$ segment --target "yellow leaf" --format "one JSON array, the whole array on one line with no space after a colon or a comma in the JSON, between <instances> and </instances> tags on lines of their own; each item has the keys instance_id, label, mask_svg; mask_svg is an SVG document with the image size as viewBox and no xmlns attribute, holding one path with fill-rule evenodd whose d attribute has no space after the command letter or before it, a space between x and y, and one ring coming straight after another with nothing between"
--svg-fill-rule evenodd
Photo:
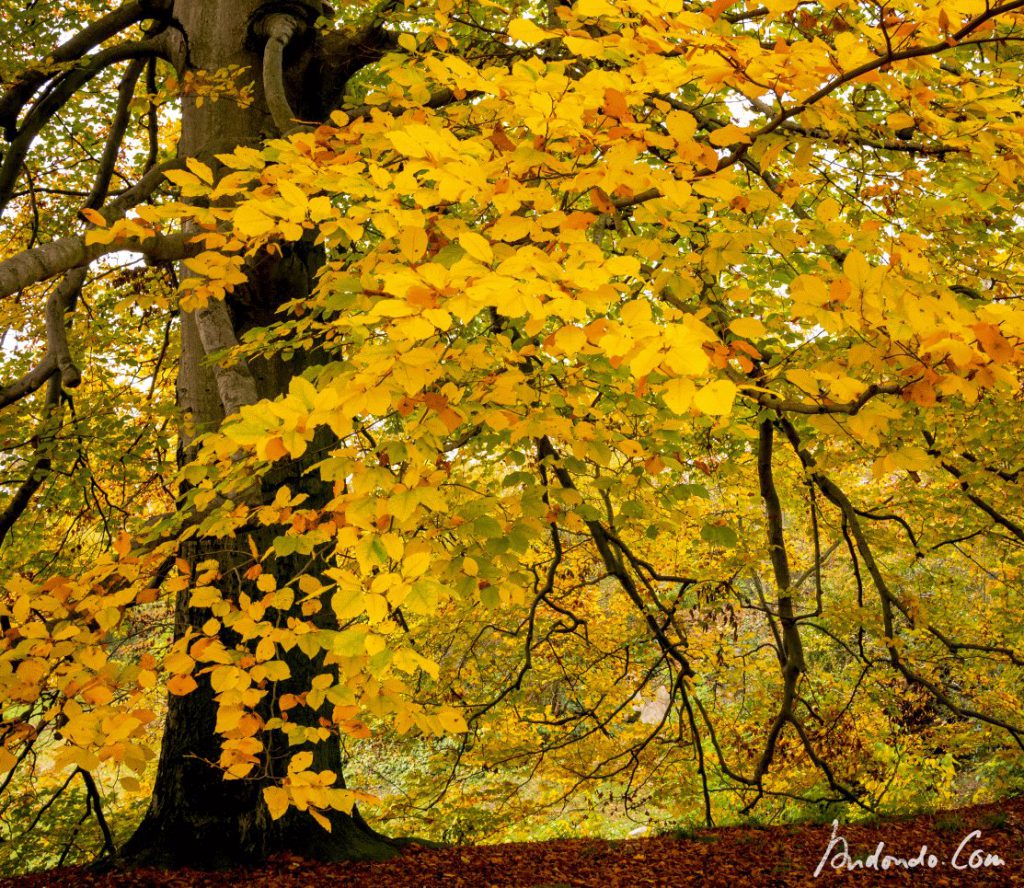
<instances>
[{"instance_id":1,"label":"yellow leaf","mask_svg":"<svg viewBox=\"0 0 1024 888\"><path fill-rule=\"evenodd\" d=\"M729 327L731 331L742 337L750 339L758 338L764 336L767 331L763 323L759 320L755 318L738 318L730 323Z\"/></svg>"},{"instance_id":2,"label":"yellow leaf","mask_svg":"<svg viewBox=\"0 0 1024 888\"><path fill-rule=\"evenodd\" d=\"M308 770L313 761L313 752L306 750L295 754L289 763L287 772L291 775L297 774Z\"/></svg>"},{"instance_id":3,"label":"yellow leaf","mask_svg":"<svg viewBox=\"0 0 1024 888\"><path fill-rule=\"evenodd\" d=\"M0 774L4 774L12 770L17 762L17 757L4 747L0 747Z\"/></svg>"},{"instance_id":4,"label":"yellow leaf","mask_svg":"<svg viewBox=\"0 0 1024 888\"><path fill-rule=\"evenodd\" d=\"M445 707L439 711L438 716L440 722L444 730L453 733L461 733L468 731L468 726L464 717L461 713L456 710L449 707Z\"/></svg>"},{"instance_id":5,"label":"yellow leaf","mask_svg":"<svg viewBox=\"0 0 1024 888\"><path fill-rule=\"evenodd\" d=\"M369 619L373 623L378 623L386 618L388 611L387 601L383 595L377 594L367 594L364 600L364 606Z\"/></svg>"},{"instance_id":6,"label":"yellow leaf","mask_svg":"<svg viewBox=\"0 0 1024 888\"><path fill-rule=\"evenodd\" d=\"M167 682L167 688L170 693L176 696L183 696L194 690L197 686L195 679L189 675L176 675Z\"/></svg>"},{"instance_id":7,"label":"yellow leaf","mask_svg":"<svg viewBox=\"0 0 1024 888\"><path fill-rule=\"evenodd\" d=\"M326 817L316 810L309 807L308 812L313 819L327 832L331 832L332 828L330 822Z\"/></svg>"},{"instance_id":8,"label":"yellow leaf","mask_svg":"<svg viewBox=\"0 0 1024 888\"><path fill-rule=\"evenodd\" d=\"M787 379L803 391L812 395L819 395L818 377L809 370L796 368L792 370L786 371L785 375Z\"/></svg>"},{"instance_id":9,"label":"yellow leaf","mask_svg":"<svg viewBox=\"0 0 1024 888\"><path fill-rule=\"evenodd\" d=\"M235 230L246 237L261 237L274 229L275 223L265 214L259 208L255 202L249 201L241 206L233 215L232 220Z\"/></svg>"},{"instance_id":10,"label":"yellow leaf","mask_svg":"<svg viewBox=\"0 0 1024 888\"><path fill-rule=\"evenodd\" d=\"M482 262L489 264L493 259L493 251L490 242L482 236L474 232L466 232L458 236L458 241L460 245L468 254Z\"/></svg>"},{"instance_id":11,"label":"yellow leaf","mask_svg":"<svg viewBox=\"0 0 1024 888\"><path fill-rule=\"evenodd\" d=\"M186 159L186 166L201 180L207 184L212 185L214 180L213 173L209 166L194 158L190 157Z\"/></svg>"},{"instance_id":12,"label":"yellow leaf","mask_svg":"<svg viewBox=\"0 0 1024 888\"><path fill-rule=\"evenodd\" d=\"M285 178L281 178L276 181L276 186L281 197L288 203L293 206L305 209L308 204L308 198L306 194L293 183L289 180Z\"/></svg>"},{"instance_id":13,"label":"yellow leaf","mask_svg":"<svg viewBox=\"0 0 1024 888\"><path fill-rule=\"evenodd\" d=\"M399 247L404 258L411 263L417 263L424 255L428 245L428 238L426 233L422 228L408 227L402 230L399 236Z\"/></svg>"},{"instance_id":14,"label":"yellow leaf","mask_svg":"<svg viewBox=\"0 0 1024 888\"><path fill-rule=\"evenodd\" d=\"M236 148L232 154L216 154L216 158L224 165L234 170L249 170L262 168L265 164L262 154L256 149L244 146Z\"/></svg>"},{"instance_id":15,"label":"yellow leaf","mask_svg":"<svg viewBox=\"0 0 1024 888\"><path fill-rule=\"evenodd\" d=\"M548 33L537 26L535 22L527 19L516 19L510 23L507 29L508 36L513 40L528 44L537 44L549 39Z\"/></svg>"},{"instance_id":16,"label":"yellow leaf","mask_svg":"<svg viewBox=\"0 0 1024 888\"><path fill-rule=\"evenodd\" d=\"M90 223L98 227L103 228L107 227L107 220L103 215L94 209L90 208L83 208L80 212Z\"/></svg>"},{"instance_id":17,"label":"yellow leaf","mask_svg":"<svg viewBox=\"0 0 1024 888\"><path fill-rule=\"evenodd\" d=\"M191 673L195 665L194 659L187 654L181 651L176 651L168 655L164 664L166 669L170 672L176 674L184 674Z\"/></svg>"},{"instance_id":18,"label":"yellow leaf","mask_svg":"<svg viewBox=\"0 0 1024 888\"><path fill-rule=\"evenodd\" d=\"M287 791L280 787L272 786L263 788L263 797L272 819L276 820L283 816L289 806L289 796Z\"/></svg>"},{"instance_id":19,"label":"yellow leaf","mask_svg":"<svg viewBox=\"0 0 1024 888\"><path fill-rule=\"evenodd\" d=\"M716 380L703 387L694 397L694 406L701 412L707 415L726 416L731 412L737 391L736 387L730 380Z\"/></svg>"},{"instance_id":20,"label":"yellow leaf","mask_svg":"<svg viewBox=\"0 0 1024 888\"><path fill-rule=\"evenodd\" d=\"M668 381L663 390L663 396L667 407L679 416L688 413L693 401L696 390L695 384L690 379L682 378L676 378Z\"/></svg>"},{"instance_id":21,"label":"yellow leaf","mask_svg":"<svg viewBox=\"0 0 1024 888\"><path fill-rule=\"evenodd\" d=\"M891 113L887 118L887 123L888 127L894 130L901 130L916 127L916 120L911 115L901 112Z\"/></svg>"},{"instance_id":22,"label":"yellow leaf","mask_svg":"<svg viewBox=\"0 0 1024 888\"><path fill-rule=\"evenodd\" d=\"M751 141L745 130L733 124L730 124L713 131L709 137L709 141L714 145L720 147L724 147L738 143L749 144Z\"/></svg>"},{"instance_id":23,"label":"yellow leaf","mask_svg":"<svg viewBox=\"0 0 1024 888\"><path fill-rule=\"evenodd\" d=\"M827 198L818 205L815 211L815 215L821 222L826 223L830 222L838 217L841 209L837 201L832 198Z\"/></svg>"},{"instance_id":24,"label":"yellow leaf","mask_svg":"<svg viewBox=\"0 0 1024 888\"><path fill-rule=\"evenodd\" d=\"M610 16L614 17L622 15L613 5L605 0L577 0L572 10L579 16L594 18L602 16Z\"/></svg>"},{"instance_id":25,"label":"yellow leaf","mask_svg":"<svg viewBox=\"0 0 1024 888\"><path fill-rule=\"evenodd\" d=\"M423 143L408 132L403 130L395 130L386 136L398 152L410 158L421 158L426 157L427 149Z\"/></svg>"},{"instance_id":26,"label":"yellow leaf","mask_svg":"<svg viewBox=\"0 0 1024 888\"><path fill-rule=\"evenodd\" d=\"M581 328L569 325L567 325L558 330L554 336L554 340L557 347L565 354L570 355L578 353L587 343L586 333Z\"/></svg>"},{"instance_id":27,"label":"yellow leaf","mask_svg":"<svg viewBox=\"0 0 1024 888\"><path fill-rule=\"evenodd\" d=\"M364 610L361 590L354 587L349 587L338 590L332 597L331 602L332 608L340 621L345 621L362 614Z\"/></svg>"},{"instance_id":28,"label":"yellow leaf","mask_svg":"<svg viewBox=\"0 0 1024 888\"><path fill-rule=\"evenodd\" d=\"M843 264L844 273L858 291L863 292L870 290L873 284L874 270L864 255L858 250L851 250L846 257Z\"/></svg>"},{"instance_id":29,"label":"yellow leaf","mask_svg":"<svg viewBox=\"0 0 1024 888\"><path fill-rule=\"evenodd\" d=\"M678 142L690 142L695 134L697 127L697 123L695 119L691 114L681 111L672 111L666 118L665 123L669 134Z\"/></svg>"},{"instance_id":30,"label":"yellow leaf","mask_svg":"<svg viewBox=\"0 0 1024 888\"><path fill-rule=\"evenodd\" d=\"M419 576L426 572L430 565L433 559L430 552L424 551L407 555L402 561L401 568L402 573L405 577L414 578Z\"/></svg>"},{"instance_id":31,"label":"yellow leaf","mask_svg":"<svg viewBox=\"0 0 1024 888\"><path fill-rule=\"evenodd\" d=\"M198 189L202 190L202 184L199 178L191 173L184 170L169 170L164 173L166 178L174 184L183 188Z\"/></svg>"}]
</instances>

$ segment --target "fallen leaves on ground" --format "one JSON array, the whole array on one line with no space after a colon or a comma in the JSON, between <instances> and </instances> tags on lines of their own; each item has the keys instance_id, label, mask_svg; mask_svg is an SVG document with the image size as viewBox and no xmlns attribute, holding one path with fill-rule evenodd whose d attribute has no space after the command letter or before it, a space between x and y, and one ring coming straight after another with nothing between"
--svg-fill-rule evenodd
<instances>
[{"instance_id":1,"label":"fallen leaves on ground","mask_svg":"<svg viewBox=\"0 0 1024 888\"><path fill-rule=\"evenodd\" d=\"M38 873L3 882L12 888L71 886L78 888L150 888L313 888L344 885L348 888L560 888L605 888L755 886L762 888L775 886L836 885L1004 886L1024 884L1024 797L1006 802L867 825L841 825L837 833L848 841L850 858L866 859L884 841L877 866L889 855L908 860L921 857L923 864L910 870L892 864L886 872L843 869L842 844L834 844L829 860L842 865L834 870L827 860L817 878L814 874L833 838L833 825L753 827L739 826L622 841L563 839L544 842L429 849L413 844L399 857L384 863L321 864L288 856L276 858L259 868L216 872L129 870L100 873L78 868ZM1005 862L998 866L992 859L984 855L996 855ZM928 867L928 854L935 854L934 866Z\"/></svg>"}]
</instances>

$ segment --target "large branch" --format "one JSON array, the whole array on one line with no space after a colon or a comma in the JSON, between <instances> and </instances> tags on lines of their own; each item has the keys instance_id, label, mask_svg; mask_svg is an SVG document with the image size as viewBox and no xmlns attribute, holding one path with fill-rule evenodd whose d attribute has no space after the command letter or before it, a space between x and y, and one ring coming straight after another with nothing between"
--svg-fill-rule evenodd
<instances>
[{"instance_id":1,"label":"large branch","mask_svg":"<svg viewBox=\"0 0 1024 888\"><path fill-rule=\"evenodd\" d=\"M192 235L172 234L120 240L114 243L86 245L84 236L69 236L23 252L0 263L0 300L12 295L27 287L55 277L76 268L84 267L102 256L122 251L142 254L155 262L177 261L199 252L201 247L191 242Z\"/></svg>"},{"instance_id":2,"label":"large branch","mask_svg":"<svg viewBox=\"0 0 1024 888\"><path fill-rule=\"evenodd\" d=\"M268 16L261 24L260 29L267 40L264 49L262 72L264 91L267 103L278 132L283 134L289 131L296 123L296 115L288 99L284 74L284 53L287 46L301 30L302 24L295 16L284 13L275 13Z\"/></svg>"},{"instance_id":3,"label":"large branch","mask_svg":"<svg viewBox=\"0 0 1024 888\"><path fill-rule=\"evenodd\" d=\"M73 269L87 265L99 257L118 251L139 252L157 261L176 261L199 252L199 247L190 243L190 235L175 234L141 239L128 239L109 244L86 245L84 235L71 235L20 253L0 263L0 300L27 287L55 277ZM123 217L128 210L146 200L166 181L165 172L183 167L186 160L180 158L160 165L147 173L137 184L109 202L100 212L109 223Z\"/></svg>"}]
</instances>

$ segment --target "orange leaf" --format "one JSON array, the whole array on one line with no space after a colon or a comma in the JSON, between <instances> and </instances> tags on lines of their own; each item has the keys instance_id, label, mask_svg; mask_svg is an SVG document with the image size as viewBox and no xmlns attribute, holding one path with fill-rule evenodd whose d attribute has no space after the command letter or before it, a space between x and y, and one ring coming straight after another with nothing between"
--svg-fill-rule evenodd
<instances>
[{"instance_id":1,"label":"orange leaf","mask_svg":"<svg viewBox=\"0 0 1024 888\"><path fill-rule=\"evenodd\" d=\"M84 208L80 210L81 215L91 223L96 226L102 228L106 228L108 223L105 217L96 210L89 208Z\"/></svg>"},{"instance_id":2,"label":"orange leaf","mask_svg":"<svg viewBox=\"0 0 1024 888\"><path fill-rule=\"evenodd\" d=\"M615 205L605 191L599 187L595 187L590 190L589 195L594 206L598 211L604 214L612 214L616 212Z\"/></svg>"},{"instance_id":3,"label":"orange leaf","mask_svg":"<svg viewBox=\"0 0 1024 888\"><path fill-rule=\"evenodd\" d=\"M605 114L620 121L630 121L634 120L633 116L629 108L625 95L621 92L613 88L607 88L604 94L604 104L602 109Z\"/></svg>"},{"instance_id":4,"label":"orange leaf","mask_svg":"<svg viewBox=\"0 0 1024 888\"><path fill-rule=\"evenodd\" d=\"M194 678L189 675L176 675L167 682L167 688L170 693L177 696L184 696L196 689L197 684Z\"/></svg>"}]
</instances>

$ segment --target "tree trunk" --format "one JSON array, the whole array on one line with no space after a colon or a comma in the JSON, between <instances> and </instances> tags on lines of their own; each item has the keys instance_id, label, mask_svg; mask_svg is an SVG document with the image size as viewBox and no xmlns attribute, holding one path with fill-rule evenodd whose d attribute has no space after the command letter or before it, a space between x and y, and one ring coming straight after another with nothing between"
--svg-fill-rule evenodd
<instances>
[{"instance_id":1,"label":"tree trunk","mask_svg":"<svg viewBox=\"0 0 1024 888\"><path fill-rule=\"evenodd\" d=\"M292 810L274 822L263 801L262 790L285 766L287 749L267 749L268 772L255 779L225 780L221 771L212 765L220 756L220 738L215 732L217 704L207 678L197 675L198 688L184 697L171 696L153 796L143 822L122 851L123 860L160 866L216 867L256 862L280 850L323 859L380 858L393 854L395 845L369 828L359 814L330 813L331 833L324 830L305 813ZM255 100L246 108L229 97L200 103L188 94L183 96L179 154L187 156L229 151L239 145L255 145L277 133L263 90L261 70L262 40L251 32L254 19L270 5L294 12L299 3L268 4L259 0L176 0L173 15L181 27L173 60L180 74L238 66L245 69L241 82L255 82ZM236 339L249 329L270 322L280 303L309 292L320 257L311 246L300 244L280 256L262 255L248 282L227 299L229 333ZM182 312L178 399L188 429L202 430L215 428L232 406L207 363L201 317ZM345 67L316 44L318 37L313 32L299 38L286 57L296 110L303 118L318 116L333 103L332 83L343 86L336 72ZM290 377L302 367L302 356L289 365L277 359L248 367L257 398L272 398L286 391ZM233 553L225 553L225 540L215 545L191 542L185 556L194 563L214 556L220 561L225 599L242 591L248 582L232 569ZM308 494L313 502L327 495L315 478L304 475L302 461L285 466L263 482L263 493L270 498L282 483ZM208 610L189 608L189 590L179 594L175 616L175 637L209 620ZM342 772L340 746L336 739L312 747L315 769ZM306 690L310 674L321 671L295 649L289 662L295 691ZM278 558L271 566L282 586L300 568L293 558ZM247 542L238 540L235 564L249 558ZM179 459L188 459L189 433L183 433ZM266 540L253 536L264 551L275 533L265 529ZM315 80L320 91L307 90Z\"/></svg>"}]
</instances>

